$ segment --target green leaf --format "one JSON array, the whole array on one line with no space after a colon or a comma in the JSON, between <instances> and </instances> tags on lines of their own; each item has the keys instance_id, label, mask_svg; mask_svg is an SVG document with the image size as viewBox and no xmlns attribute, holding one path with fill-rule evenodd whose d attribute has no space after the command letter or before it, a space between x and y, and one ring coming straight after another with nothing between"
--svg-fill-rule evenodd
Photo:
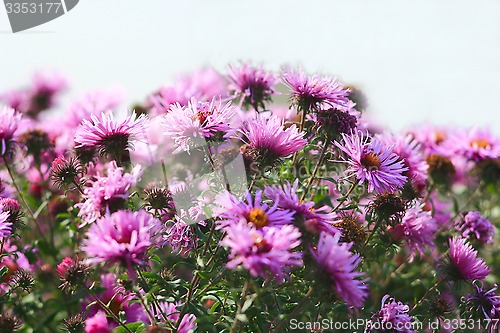
<instances>
[{"instance_id":1,"label":"green leaf","mask_svg":"<svg viewBox=\"0 0 500 333\"><path fill-rule=\"evenodd\" d=\"M131 331L136 333L145 332L146 328L146 325L142 322L136 322L132 323L126 324L126 327L131 330ZM127 333L127 332L124 327L120 326L118 326L115 330L115 332L123 333Z\"/></svg>"}]
</instances>

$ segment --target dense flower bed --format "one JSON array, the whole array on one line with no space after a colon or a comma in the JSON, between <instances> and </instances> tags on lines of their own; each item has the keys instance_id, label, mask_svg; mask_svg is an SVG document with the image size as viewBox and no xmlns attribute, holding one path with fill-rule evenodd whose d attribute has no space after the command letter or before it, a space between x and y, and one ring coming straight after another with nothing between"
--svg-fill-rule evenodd
<instances>
[{"instance_id":1,"label":"dense flower bed","mask_svg":"<svg viewBox=\"0 0 500 333\"><path fill-rule=\"evenodd\" d=\"M64 107L64 113L52 113L68 83L58 75L38 74L28 87L0 94L4 106L0 110L1 168L0 173L0 332L228 332L344 331L349 332L446 332L457 331L500 332L500 296L495 295L500 268L495 232L499 217L500 139L485 129L441 128L428 125L393 134L372 126L366 117L367 102L362 92L329 76L309 75L304 70L285 67L278 74L246 62L228 68L226 75L205 68L160 88L126 112L117 112L122 96L107 90L92 92Z\"/></svg>"}]
</instances>

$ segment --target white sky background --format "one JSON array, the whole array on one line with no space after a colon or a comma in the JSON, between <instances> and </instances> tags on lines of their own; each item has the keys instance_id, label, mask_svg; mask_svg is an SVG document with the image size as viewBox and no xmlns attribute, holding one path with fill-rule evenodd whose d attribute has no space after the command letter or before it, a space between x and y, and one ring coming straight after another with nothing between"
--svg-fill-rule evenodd
<instances>
[{"instance_id":1,"label":"white sky background","mask_svg":"<svg viewBox=\"0 0 500 333\"><path fill-rule=\"evenodd\" d=\"M284 63L301 64L310 72L318 71L338 76L343 82L356 84L362 87L370 100L370 112L379 124L397 129L428 121L440 124L490 126L500 134L500 0L448 1L353 0L331 1L292 1L254 0L250 1L186 0L167 1L155 0L80 0L79 4L64 16L23 33L12 34L4 7L0 6L0 91L25 84L36 69L55 69L69 77L72 89L65 100L80 96L86 91L113 86L123 86L127 95L127 102L142 101L145 96L162 84L171 82L179 74L209 64L222 71L228 63L241 60L263 61L267 68L277 70Z\"/></svg>"}]
</instances>

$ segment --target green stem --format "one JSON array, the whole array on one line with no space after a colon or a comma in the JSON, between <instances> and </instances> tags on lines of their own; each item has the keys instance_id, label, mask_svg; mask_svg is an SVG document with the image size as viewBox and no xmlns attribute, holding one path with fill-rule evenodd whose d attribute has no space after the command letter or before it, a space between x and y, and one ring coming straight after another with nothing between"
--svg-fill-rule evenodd
<instances>
[{"instance_id":1,"label":"green stem","mask_svg":"<svg viewBox=\"0 0 500 333\"><path fill-rule=\"evenodd\" d=\"M165 322L170 326L172 326L172 325L169 320L167 315L160 306L155 294L151 293L153 305L155 306ZM139 278L144 284L145 285L149 286L149 285L140 268L138 266L136 269L137 275L138 273ZM148 315L150 315L149 312ZM174 327L169 327L172 328Z\"/></svg>"},{"instance_id":2,"label":"green stem","mask_svg":"<svg viewBox=\"0 0 500 333\"><path fill-rule=\"evenodd\" d=\"M319 169L323 162L327 149L329 145L329 141L327 139L324 144L320 154L320 156L317 163L314 168L308 183L302 195L301 200L304 200L307 194L311 188L314 181L317 173Z\"/></svg>"},{"instance_id":3,"label":"green stem","mask_svg":"<svg viewBox=\"0 0 500 333\"><path fill-rule=\"evenodd\" d=\"M230 329L230 333L232 333L236 332L236 328L237 328L239 323L238 316L242 314L242 309L246 300L247 295L250 284L247 279L244 285L242 290L242 294L240 302L238 305L234 320Z\"/></svg>"},{"instance_id":4,"label":"green stem","mask_svg":"<svg viewBox=\"0 0 500 333\"><path fill-rule=\"evenodd\" d=\"M344 196L343 198L346 199L353 191L356 185L354 182L348 191ZM339 201L338 203L333 209L331 213L332 213L338 210L340 207L346 200L341 200L343 201Z\"/></svg>"},{"instance_id":5,"label":"green stem","mask_svg":"<svg viewBox=\"0 0 500 333\"><path fill-rule=\"evenodd\" d=\"M421 305L421 304L433 290L435 290L440 284L444 282L444 279L439 279L432 287L428 289L425 293L413 307L410 311L410 313L414 311L415 309Z\"/></svg>"},{"instance_id":6,"label":"green stem","mask_svg":"<svg viewBox=\"0 0 500 333\"><path fill-rule=\"evenodd\" d=\"M175 324L175 327L178 328L181 322L187 311L188 304L191 300L201 278L197 270L193 275L190 284L186 297L185 301L181 310L179 314L179 317ZM208 236L204 247L202 251L202 257L204 257L208 251L212 239L215 232L215 222L213 222L210 232ZM215 252L209 260L206 265L207 266L212 262L212 258L214 258Z\"/></svg>"},{"instance_id":7,"label":"green stem","mask_svg":"<svg viewBox=\"0 0 500 333\"><path fill-rule=\"evenodd\" d=\"M301 309L309 299L311 296L314 290L315 289L311 286L308 291L304 297L297 305L294 309L288 316L288 318L293 318ZM283 320L273 329L272 333L278 333L283 326L286 322L287 321Z\"/></svg>"},{"instance_id":8,"label":"green stem","mask_svg":"<svg viewBox=\"0 0 500 333\"><path fill-rule=\"evenodd\" d=\"M226 269L224 268L214 277L210 283L206 285L203 289L198 292L199 295L203 295L203 293L207 291L210 287L212 287L219 278L225 273Z\"/></svg>"},{"instance_id":9,"label":"green stem","mask_svg":"<svg viewBox=\"0 0 500 333\"><path fill-rule=\"evenodd\" d=\"M372 231L368 237L366 241L363 246L363 253L364 253L369 242L373 237L376 232L380 226L382 222L382 219L378 218L380 219L377 219L376 223Z\"/></svg>"},{"instance_id":10,"label":"green stem","mask_svg":"<svg viewBox=\"0 0 500 333\"><path fill-rule=\"evenodd\" d=\"M73 183L79 192L83 195L84 195L84 192L80 185L73 179L72 183Z\"/></svg>"}]
</instances>

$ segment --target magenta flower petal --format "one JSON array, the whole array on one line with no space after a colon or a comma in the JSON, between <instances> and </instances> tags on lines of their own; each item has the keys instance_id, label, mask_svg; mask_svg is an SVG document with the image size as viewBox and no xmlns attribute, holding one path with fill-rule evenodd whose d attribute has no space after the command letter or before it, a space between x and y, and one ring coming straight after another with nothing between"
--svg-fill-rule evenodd
<instances>
[{"instance_id":1,"label":"magenta flower petal","mask_svg":"<svg viewBox=\"0 0 500 333\"><path fill-rule=\"evenodd\" d=\"M383 145L377 139L371 138L360 131L356 131L350 135L341 134L343 139L341 142L335 141L335 145L347 155L345 159L349 166L346 172L355 175L359 182L368 184L368 191L374 191L379 194L387 192L391 192L400 188L405 184L407 177L403 175L403 172L408 170L398 155L392 152L393 147L388 147Z\"/></svg>"},{"instance_id":2,"label":"magenta flower petal","mask_svg":"<svg viewBox=\"0 0 500 333\"><path fill-rule=\"evenodd\" d=\"M319 240L317 250L312 252L314 257L327 276L329 277L334 288L344 299L348 306L361 307L368 295L368 286L365 284L366 280L357 279L365 274L356 270L361 260L360 256L351 252L350 249L354 243L339 243L341 234L337 233L333 236L326 233L322 233Z\"/></svg>"}]
</instances>

